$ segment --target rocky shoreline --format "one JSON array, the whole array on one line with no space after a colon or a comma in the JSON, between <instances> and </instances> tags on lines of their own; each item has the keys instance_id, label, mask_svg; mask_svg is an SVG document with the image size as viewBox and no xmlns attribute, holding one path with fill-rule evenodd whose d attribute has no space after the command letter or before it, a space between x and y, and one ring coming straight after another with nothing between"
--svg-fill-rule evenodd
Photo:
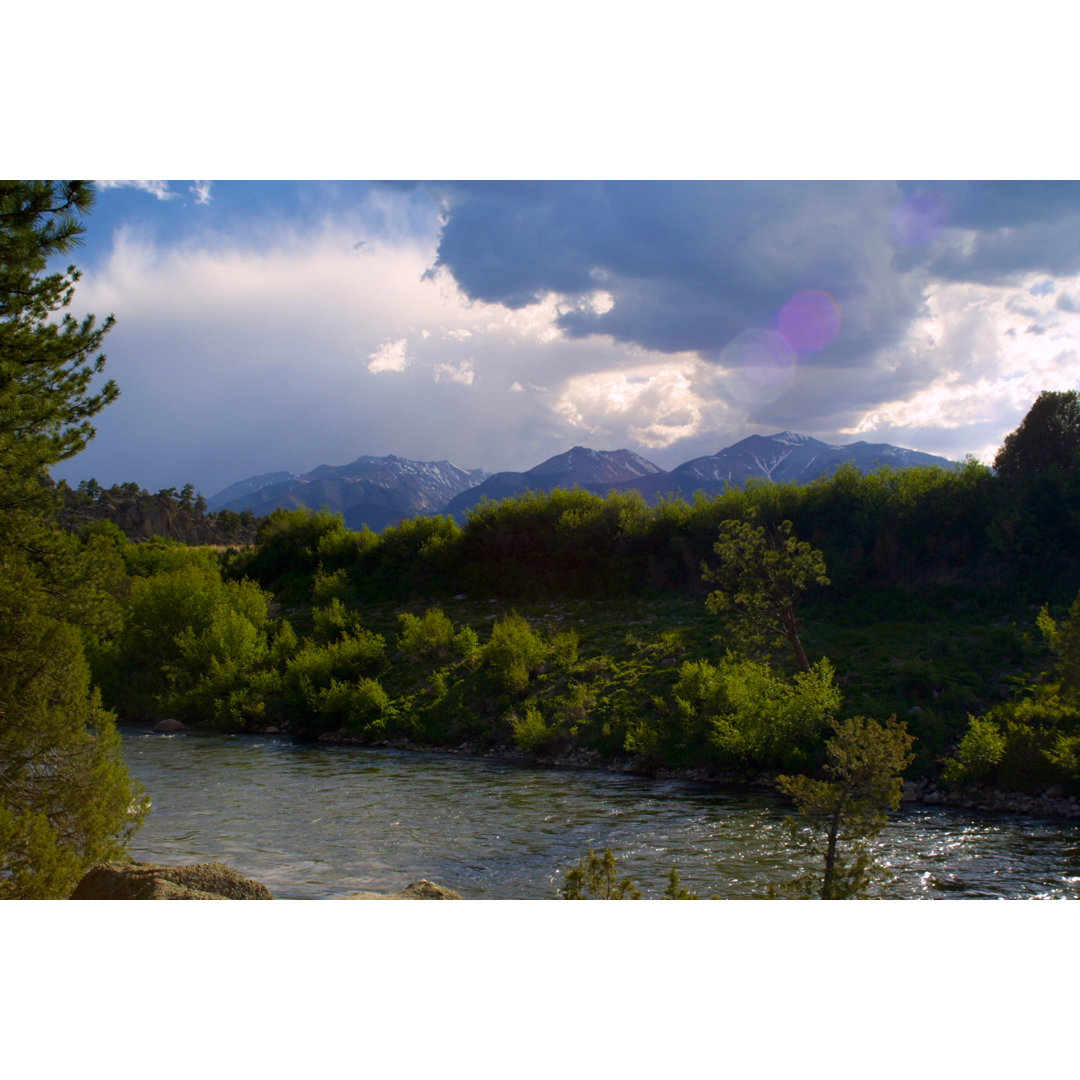
<instances>
[{"instance_id":1,"label":"rocky shoreline","mask_svg":"<svg viewBox=\"0 0 1080 1080\"><path fill-rule=\"evenodd\" d=\"M132 861L103 863L93 867L83 877L69 898L73 900L270 900L275 899L265 885L217 862L171 866ZM461 900L460 893L422 878L394 894L364 892L333 898L355 900L383 899L396 900Z\"/></svg>"}]
</instances>

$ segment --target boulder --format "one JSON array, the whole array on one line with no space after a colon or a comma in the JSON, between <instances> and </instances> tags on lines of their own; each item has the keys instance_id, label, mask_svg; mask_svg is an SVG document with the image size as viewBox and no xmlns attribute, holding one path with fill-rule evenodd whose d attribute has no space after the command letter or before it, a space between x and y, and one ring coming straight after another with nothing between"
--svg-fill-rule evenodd
<instances>
[{"instance_id":1,"label":"boulder","mask_svg":"<svg viewBox=\"0 0 1080 1080\"><path fill-rule=\"evenodd\" d=\"M170 718L166 718L155 723L152 730L156 733L170 733L180 731L185 729L185 725L180 721Z\"/></svg>"},{"instance_id":2,"label":"boulder","mask_svg":"<svg viewBox=\"0 0 1080 1080\"><path fill-rule=\"evenodd\" d=\"M390 893L360 892L343 898L343 899L364 900L388 899L397 900L461 900L462 898L456 891L424 879L412 883L400 892Z\"/></svg>"},{"instance_id":3,"label":"boulder","mask_svg":"<svg viewBox=\"0 0 1080 1080\"><path fill-rule=\"evenodd\" d=\"M407 899L430 900L459 900L463 898L455 891L432 882L425 879L421 879L409 885L399 894L401 898Z\"/></svg>"},{"instance_id":4,"label":"boulder","mask_svg":"<svg viewBox=\"0 0 1080 1080\"><path fill-rule=\"evenodd\" d=\"M70 899L91 900L154 900L187 899L210 900L269 900L274 898L262 883L244 877L231 868L216 862L169 867L137 862L110 862L93 867L82 879Z\"/></svg>"}]
</instances>

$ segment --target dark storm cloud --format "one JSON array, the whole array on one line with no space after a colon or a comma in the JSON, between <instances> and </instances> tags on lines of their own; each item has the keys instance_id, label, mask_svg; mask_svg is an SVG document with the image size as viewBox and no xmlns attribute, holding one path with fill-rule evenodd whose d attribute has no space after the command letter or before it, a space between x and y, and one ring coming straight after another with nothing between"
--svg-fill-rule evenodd
<instances>
[{"instance_id":1,"label":"dark storm cloud","mask_svg":"<svg viewBox=\"0 0 1080 1080\"><path fill-rule=\"evenodd\" d=\"M436 265L448 269L468 297L520 308L554 291L571 299L557 321L571 338L599 334L664 352L694 350L710 361L741 331L774 326L781 308L802 290L824 291L834 298L843 314L837 338L808 361L817 366L849 367L897 342L922 309L925 289L934 276L947 280L997 284L1026 271L1066 276L1080 272L1080 184L1068 182L873 182L489 182L428 185L443 203L444 223ZM615 303L607 311L580 301L598 289L610 293Z\"/></svg>"},{"instance_id":2,"label":"dark storm cloud","mask_svg":"<svg viewBox=\"0 0 1080 1080\"><path fill-rule=\"evenodd\" d=\"M468 296L518 309L552 292L579 298L603 289L615 299L610 311L580 303L561 313L558 325L573 338L597 333L665 352L696 350L709 360L743 329L771 326L781 308L802 290L824 291L834 297L844 314L839 335L828 356L836 364L896 338L919 307L920 292L888 278L894 253L889 227L902 193L891 183L705 182L566 182L562 183L446 184L432 188L444 199L445 219L436 265L448 269Z\"/></svg>"},{"instance_id":3,"label":"dark storm cloud","mask_svg":"<svg viewBox=\"0 0 1080 1080\"><path fill-rule=\"evenodd\" d=\"M967 233L962 242L940 244L928 265L934 274L947 279L987 284L1003 282L1028 271L1066 276L1080 272L1080 183L1071 181L1000 181L996 182L941 182L909 183L899 185L908 199L935 199L940 206L945 230L963 230Z\"/></svg>"}]
</instances>

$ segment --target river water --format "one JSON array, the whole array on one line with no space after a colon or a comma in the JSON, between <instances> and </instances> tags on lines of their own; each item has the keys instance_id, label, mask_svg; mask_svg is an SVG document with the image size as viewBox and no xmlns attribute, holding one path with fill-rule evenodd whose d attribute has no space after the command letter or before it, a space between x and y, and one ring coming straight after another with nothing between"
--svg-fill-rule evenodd
<instances>
[{"instance_id":1,"label":"river water","mask_svg":"<svg viewBox=\"0 0 1080 1080\"><path fill-rule=\"evenodd\" d=\"M454 888L467 899L556 899L565 872L591 847L615 853L620 876L631 876L647 898L661 896L672 864L677 865L684 886L705 896L750 900L794 876L801 868L788 843L788 803L767 793L729 791L691 781L651 780L606 772L523 768L491 760L440 754L293 743L285 738L182 733L168 736L127 729L123 740L130 771L147 789L153 809L129 848L135 858L169 864L217 860L265 883L277 898L315 899L339 897L361 891L392 892L421 877ZM933 807L905 806L876 841L878 858L894 876L877 894L892 899L1080 898L1080 825L1061 821Z\"/></svg>"}]
</instances>

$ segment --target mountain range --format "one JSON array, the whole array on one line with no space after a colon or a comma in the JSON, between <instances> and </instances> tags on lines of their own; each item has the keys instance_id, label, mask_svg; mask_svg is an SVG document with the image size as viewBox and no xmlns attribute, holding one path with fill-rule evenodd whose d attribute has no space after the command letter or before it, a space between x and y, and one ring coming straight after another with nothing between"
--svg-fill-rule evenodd
<instances>
[{"instance_id":1,"label":"mountain range","mask_svg":"<svg viewBox=\"0 0 1080 1080\"><path fill-rule=\"evenodd\" d=\"M886 464L896 469L928 464L951 469L955 464L942 457L885 444L829 444L805 435L785 431L769 436L753 435L712 455L695 458L667 472L630 450L600 451L577 446L526 471L489 473L480 469L464 470L448 461L418 462L394 456L363 456L344 466L322 465L306 474L268 473L234 483L208 500L209 509L268 514L278 507L326 508L343 514L347 528L358 529L365 525L376 531L412 516L446 513L463 522L468 510L485 498L498 500L523 493L576 485L601 494L614 489L638 489L650 503L670 494L689 498L699 491L710 497L755 476L777 482L807 483L849 462L864 473Z\"/></svg>"}]
</instances>

